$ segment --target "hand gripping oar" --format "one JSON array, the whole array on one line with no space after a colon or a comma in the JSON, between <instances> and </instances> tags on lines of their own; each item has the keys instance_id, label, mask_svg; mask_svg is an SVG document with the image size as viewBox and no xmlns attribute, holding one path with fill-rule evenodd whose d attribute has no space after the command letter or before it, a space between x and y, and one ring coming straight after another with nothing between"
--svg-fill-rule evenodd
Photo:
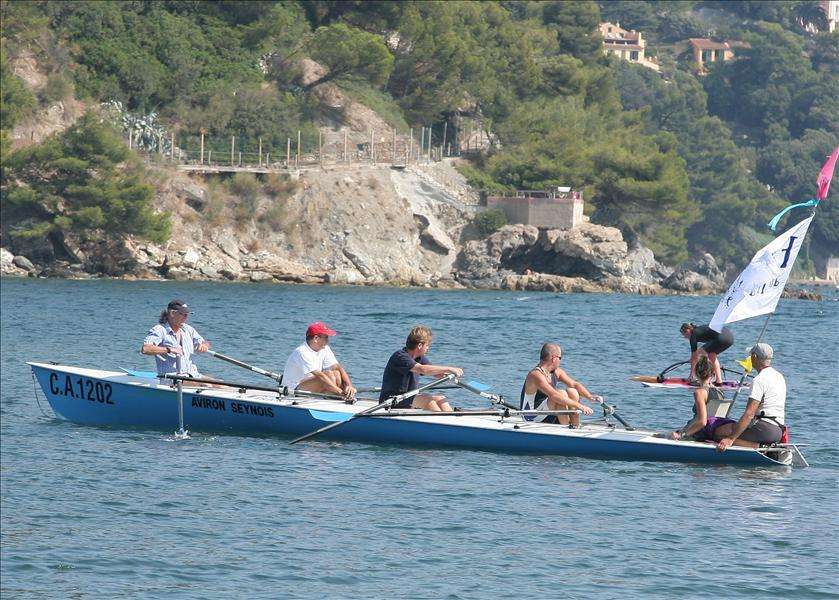
<instances>
[{"instance_id":1,"label":"hand gripping oar","mask_svg":"<svg viewBox=\"0 0 839 600\"><path fill-rule=\"evenodd\" d=\"M232 358L212 350L207 350L207 354L219 359L273 379L279 383L282 383L282 374L279 374L256 367Z\"/></svg>"},{"instance_id":2,"label":"hand gripping oar","mask_svg":"<svg viewBox=\"0 0 839 600\"><path fill-rule=\"evenodd\" d=\"M323 427L292 440L290 443L295 444L320 434L324 432L339 426L354 419L368 415L376 411L415 396L424 391L447 381L454 379L454 374L449 374L443 377L417 389L403 394L391 397L380 403L366 410L353 414L350 418L331 423Z\"/></svg>"}]
</instances>

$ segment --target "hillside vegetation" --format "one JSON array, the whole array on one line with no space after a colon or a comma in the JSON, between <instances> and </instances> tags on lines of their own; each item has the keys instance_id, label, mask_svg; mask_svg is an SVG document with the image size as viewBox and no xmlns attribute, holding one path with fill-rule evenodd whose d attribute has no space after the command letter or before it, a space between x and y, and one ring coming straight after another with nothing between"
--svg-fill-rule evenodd
<instances>
[{"instance_id":1,"label":"hillside vegetation","mask_svg":"<svg viewBox=\"0 0 839 600\"><path fill-rule=\"evenodd\" d=\"M142 166L113 146L114 134L99 119L85 118L71 130L39 145L9 154L9 133L20 119L69 95L95 103L113 100L189 136L204 126L210 136L281 147L299 130L314 136L326 112L314 91L332 81L381 112L388 122L415 126L433 124L434 142L440 144L444 122L451 141L465 121L482 123L494 146L463 171L483 188L542 188L556 184L583 188L592 221L619 226L627 236L649 245L660 259L673 264L698 251L709 251L721 260L740 265L766 237L766 221L785 203L811 198L816 170L839 139L839 33L812 33L825 27L816 2L528 2L227 1L141 0L130 2L2 2L2 178L4 243L15 236L135 234L159 240L167 234L166 215L152 215ZM605 56L596 26L606 19L643 31L664 68L661 74ZM741 42L734 61L714 65L706 76L698 76L684 51L686 38L712 35ZM839 203L831 199L820 208L813 239L820 253L839 253ZM25 53L32 53L47 74L47 82L36 94L14 75L11 64ZM324 66L323 76L303 84L300 59L309 57Z\"/></svg>"}]
</instances>

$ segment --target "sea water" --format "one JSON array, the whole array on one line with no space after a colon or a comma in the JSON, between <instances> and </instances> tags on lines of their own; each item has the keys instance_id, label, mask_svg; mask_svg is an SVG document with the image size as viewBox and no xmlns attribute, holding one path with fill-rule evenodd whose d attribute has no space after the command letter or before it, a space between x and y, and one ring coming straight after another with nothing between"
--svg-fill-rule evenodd
<instances>
[{"instance_id":1,"label":"sea water","mask_svg":"<svg viewBox=\"0 0 839 600\"><path fill-rule=\"evenodd\" d=\"M496 392L515 398L544 341L557 340L564 348L563 366L594 393L604 395L634 425L666 430L682 426L691 414L691 392L644 389L629 376L655 373L690 353L677 328L683 320L707 321L716 307L717 297L662 297L243 284L3 279L2 284L2 550L0 591L4 598L74 597L399 598L837 597L839 451L837 447L839 295L827 288L824 301L782 300L765 333L789 386L787 414L793 441L804 444L810 469L758 468L618 461L314 441L290 447L288 438L192 434L190 440L176 441L172 432L84 427L57 419L46 404L37 404L27 360L109 369L153 368L152 359L138 354L142 339L170 298L183 298L196 310L190 321L219 351L263 368L280 371L289 352L303 341L306 324L321 319L339 331L332 348L358 385L378 385L385 362L415 323L430 326L435 334L430 360L462 367L469 378L491 384ZM729 366L757 336L763 317L733 325L736 343L723 357ZM197 358L201 370L214 376L265 383L265 379L204 355ZM480 407L479 398L457 395L456 404Z\"/></svg>"}]
</instances>

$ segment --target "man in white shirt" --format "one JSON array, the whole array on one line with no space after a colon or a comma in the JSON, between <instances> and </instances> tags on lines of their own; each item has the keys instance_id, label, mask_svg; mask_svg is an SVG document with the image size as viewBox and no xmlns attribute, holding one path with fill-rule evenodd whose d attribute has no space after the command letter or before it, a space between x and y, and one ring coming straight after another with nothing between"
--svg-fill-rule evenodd
<instances>
[{"instance_id":1,"label":"man in white shirt","mask_svg":"<svg viewBox=\"0 0 839 600\"><path fill-rule=\"evenodd\" d=\"M318 321L308 327L306 333L306 342L297 347L288 358L283 373L283 384L289 388L319 393L335 394L350 400L354 398L356 391L346 371L338 362L329 345L329 337L338 334L322 322Z\"/></svg>"},{"instance_id":2,"label":"man in white shirt","mask_svg":"<svg viewBox=\"0 0 839 600\"><path fill-rule=\"evenodd\" d=\"M745 410L738 422L720 426L713 434L718 443L716 448L722 452L732 445L755 447L765 444L777 443L781 440L785 426L786 383L784 377L770 365L774 354L771 346L765 343L758 343L749 349L753 365L759 373L753 380L748 402Z\"/></svg>"}]
</instances>

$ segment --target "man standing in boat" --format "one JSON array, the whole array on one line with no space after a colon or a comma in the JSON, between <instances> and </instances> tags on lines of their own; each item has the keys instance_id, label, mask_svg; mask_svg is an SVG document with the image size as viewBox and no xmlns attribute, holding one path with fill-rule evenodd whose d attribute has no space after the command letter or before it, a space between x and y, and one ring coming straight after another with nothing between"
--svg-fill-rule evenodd
<instances>
[{"instance_id":1,"label":"man standing in boat","mask_svg":"<svg viewBox=\"0 0 839 600\"><path fill-rule=\"evenodd\" d=\"M187 319L192 312L189 307L184 301L175 299L170 302L160 315L158 324L151 328L144 340L141 350L142 354L154 356L158 376L174 373L190 376L196 378L202 377L192 359L192 355L196 352L206 352L210 347L210 342L206 341L192 326L186 323Z\"/></svg>"},{"instance_id":2,"label":"man standing in boat","mask_svg":"<svg viewBox=\"0 0 839 600\"><path fill-rule=\"evenodd\" d=\"M690 363L691 367L689 378L692 381L696 379L696 365L700 355L705 354L713 366L716 384L720 385L724 381L718 355L730 347L734 341L733 332L727 327L723 327L719 333L706 325L697 326L693 323L683 323L680 328L681 335L689 340L691 349ZM699 347L701 341L704 346Z\"/></svg>"},{"instance_id":3,"label":"man standing in boat","mask_svg":"<svg viewBox=\"0 0 839 600\"><path fill-rule=\"evenodd\" d=\"M295 349L288 358L283 373L283 384L290 388L312 392L333 394L341 396L347 400L351 400L355 397L356 391L347 372L337 360L329 344L329 338L338 334L322 322L318 321L311 324L306 330L306 341Z\"/></svg>"},{"instance_id":4,"label":"man standing in boat","mask_svg":"<svg viewBox=\"0 0 839 600\"><path fill-rule=\"evenodd\" d=\"M449 366L432 365L426 356L432 341L432 332L428 327L416 326L410 331L404 348L393 353L388 361L384 371L379 399L381 403L388 398L417 389L419 376L441 377L451 373L460 378L463 373L461 368ZM419 394L392 406L396 408L414 408L440 412L452 412L452 408L445 396L432 394Z\"/></svg>"},{"instance_id":5,"label":"man standing in boat","mask_svg":"<svg viewBox=\"0 0 839 600\"><path fill-rule=\"evenodd\" d=\"M781 441L785 430L785 417L786 383L783 375L771 366L774 353L772 346L765 343L758 343L749 349L752 364L759 374L753 380L747 406L739 421L721 426L714 431L714 438L718 441L717 448L721 452L733 445L752 447L757 447L762 444L773 444Z\"/></svg>"},{"instance_id":6,"label":"man standing in boat","mask_svg":"<svg viewBox=\"0 0 839 600\"><path fill-rule=\"evenodd\" d=\"M547 411L578 410L587 415L592 414L593 410L580 401L580 395L590 400L601 401L602 399L590 393L584 385L570 377L560 366L563 355L562 347L554 343L546 343L541 347L539 364L528 373L521 392L521 410L543 410ZM579 425L580 421L579 413L556 415L538 415L526 418L537 422ZM563 385L566 389L559 389Z\"/></svg>"}]
</instances>

